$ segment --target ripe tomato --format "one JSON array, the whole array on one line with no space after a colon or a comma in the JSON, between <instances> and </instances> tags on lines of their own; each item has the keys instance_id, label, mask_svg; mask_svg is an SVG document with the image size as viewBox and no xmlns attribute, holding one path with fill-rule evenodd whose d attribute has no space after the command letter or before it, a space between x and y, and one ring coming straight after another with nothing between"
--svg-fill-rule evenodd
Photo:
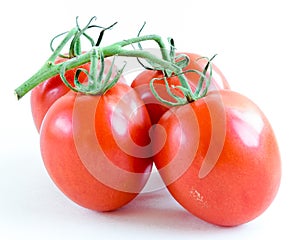
<instances>
[{"instance_id":1,"label":"ripe tomato","mask_svg":"<svg viewBox=\"0 0 300 240\"><path fill-rule=\"evenodd\" d=\"M145 70L137 76L133 81L131 85L139 94L142 99L145 103L149 113L152 123L157 123L160 118L170 107L164 104L163 104L155 98L149 86L150 81L154 78L162 78L164 74L160 71ZM209 87L209 91L220 89L229 89L229 85L225 77L222 73L216 66L212 64L212 79ZM190 61L188 65L182 70L184 71L193 69L194 70L203 71L207 63L207 59L201 57L200 55L192 53L182 53L189 57ZM155 89L161 97L167 100L172 101L172 99L169 95L166 90L164 81L156 81L154 84ZM192 89L196 89L197 84L200 77L198 74L191 72L187 72L185 75L190 84ZM177 86L181 84L177 76L172 76L167 79L170 86ZM182 97L182 93L178 90L173 89L175 94Z\"/></svg>"},{"instance_id":2,"label":"ripe tomato","mask_svg":"<svg viewBox=\"0 0 300 240\"><path fill-rule=\"evenodd\" d=\"M102 96L93 96L75 93L71 91L59 99L51 106L46 115L41 128L40 135L41 153L46 168L50 176L61 191L72 200L83 207L99 211L110 211L121 207L136 197L146 183L151 172L152 164L150 142L148 131L151 125L150 118L142 101L131 87L123 83L118 83Z\"/></svg>"},{"instance_id":3,"label":"ripe tomato","mask_svg":"<svg viewBox=\"0 0 300 240\"><path fill-rule=\"evenodd\" d=\"M281 172L280 154L272 127L263 113L254 103L247 98L237 93L227 90L209 92L207 96L187 105L172 108L164 114L157 125L163 127L165 131L155 131L155 139L166 139L162 149L154 158L154 162L168 189L173 196L183 207L196 216L206 221L217 225L228 226L233 226L245 223L255 218L267 209L277 193L280 184Z\"/></svg>"},{"instance_id":4,"label":"ripe tomato","mask_svg":"<svg viewBox=\"0 0 300 240\"><path fill-rule=\"evenodd\" d=\"M52 77L41 83L31 91L31 109L34 123L38 131L39 131L43 120L45 115L52 104L59 98L66 94L70 90L62 81L60 75L55 75L57 76ZM76 68L66 71L65 75L67 80L71 83L73 83L74 78L77 68ZM58 57L54 63L58 64L65 61L68 59L64 58ZM80 73L79 80L81 83L86 79L86 75ZM89 70L90 62L79 67L84 69Z\"/></svg>"}]
</instances>

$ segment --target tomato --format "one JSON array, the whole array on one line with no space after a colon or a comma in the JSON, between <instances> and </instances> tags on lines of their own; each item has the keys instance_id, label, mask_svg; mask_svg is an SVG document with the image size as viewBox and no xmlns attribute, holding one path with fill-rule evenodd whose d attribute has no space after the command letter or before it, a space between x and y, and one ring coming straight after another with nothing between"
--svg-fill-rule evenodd
<instances>
[{"instance_id":1,"label":"tomato","mask_svg":"<svg viewBox=\"0 0 300 240\"><path fill-rule=\"evenodd\" d=\"M159 153L154 156L154 162L163 180L173 197L187 210L201 219L214 224L224 226L235 226L248 222L257 217L265 211L276 196L280 184L281 172L281 163L279 150L274 133L270 124L263 112L250 100L244 96L229 90L211 91L205 97L186 105L172 108L164 114L158 123L159 128L155 132L154 139L165 139L165 143Z\"/></svg>"},{"instance_id":2,"label":"tomato","mask_svg":"<svg viewBox=\"0 0 300 240\"><path fill-rule=\"evenodd\" d=\"M55 75L57 76L52 77L41 83L31 91L31 109L34 123L38 131L39 131L43 120L45 115L52 104L59 98L66 94L70 90L62 81L60 75ZM76 68L66 71L65 75L67 80L71 83L73 83L74 78L77 68ZM54 63L58 64L67 60L69 59L58 57ZM86 78L86 74L80 74L79 79L80 82L83 82ZM87 63L79 67L88 70L90 63Z\"/></svg>"},{"instance_id":3,"label":"tomato","mask_svg":"<svg viewBox=\"0 0 300 240\"><path fill-rule=\"evenodd\" d=\"M152 123L157 123L160 118L170 107L164 104L163 104L156 99L151 90L149 86L150 81L154 78L162 78L164 74L160 71L145 70L137 76L133 81L131 85L139 94L145 103L149 113ZM225 77L222 73L216 66L212 64L212 79L209 87L209 91L220 89L229 89L229 85ZM203 71L207 63L207 59L201 57L200 55L192 53L182 53L188 56L190 60L188 66L182 69L184 71L193 69L194 70ZM156 90L161 97L167 100L172 101L172 99L169 95L166 90L164 81L155 81L154 85ZM191 72L187 72L185 75L190 84L192 89L196 89L197 84L200 77L198 74ZM177 86L181 84L177 76L172 76L167 79L170 86ZM177 94L178 96L182 96L182 92L178 90L173 90L173 93Z\"/></svg>"},{"instance_id":4,"label":"tomato","mask_svg":"<svg viewBox=\"0 0 300 240\"><path fill-rule=\"evenodd\" d=\"M149 116L143 102L131 87L123 83L118 83L102 96L94 96L81 94L70 91L54 103L48 111L43 122L40 133L41 154L46 168L50 176L61 191L74 202L86 208L99 211L111 211L123 206L136 197L142 189L150 175L153 162L151 156L150 139L148 133L151 124Z\"/></svg>"}]
</instances>

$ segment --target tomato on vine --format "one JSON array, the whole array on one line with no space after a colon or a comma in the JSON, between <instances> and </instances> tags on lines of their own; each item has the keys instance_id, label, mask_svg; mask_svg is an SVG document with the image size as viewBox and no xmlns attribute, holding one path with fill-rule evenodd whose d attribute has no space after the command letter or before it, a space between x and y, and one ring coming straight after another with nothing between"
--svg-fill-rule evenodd
<instances>
[{"instance_id":1,"label":"tomato on vine","mask_svg":"<svg viewBox=\"0 0 300 240\"><path fill-rule=\"evenodd\" d=\"M262 214L272 202L276 195L280 184L281 174L280 153L272 127L265 115L256 104L241 94L231 91L228 83L220 70L210 60L193 53L175 53L173 40L168 41L172 50L168 51L159 35L145 35L123 40L104 47L98 46L107 27L102 30L96 44L90 36L86 34L86 29L98 27L89 23L85 28L81 29L78 24L66 34L62 41L39 71L16 89L15 94L19 100L32 89L32 103L33 113L37 127L40 131L40 140L42 157L49 174L59 189L72 200L83 207L99 211L109 211L117 209L131 201L140 193L147 182L154 162L167 188L171 194L185 209L201 219L217 225L234 226L248 222ZM104 59L113 56L134 57L148 61L154 69L142 72L129 86L120 81L125 65L114 75L114 59L109 65ZM154 41L158 46L162 57L158 57L141 48L142 41ZM70 58L57 62L61 52L70 40ZM83 36L91 42L92 47L90 51L82 53L80 41ZM139 50L125 48L138 43ZM109 67L106 75L104 65Z\"/></svg>"},{"instance_id":2,"label":"tomato on vine","mask_svg":"<svg viewBox=\"0 0 300 240\"><path fill-rule=\"evenodd\" d=\"M164 49L162 39L156 35L149 35L121 41L106 47L99 47L105 29L101 32L96 44L85 32L85 30L96 25L90 25L91 20L83 30L78 26L65 33L65 37L39 71L14 91L18 99L39 85L44 87L45 91L34 90L33 95L32 106L35 113L39 96L46 99L40 102L44 111L38 111L33 116L40 115L36 125L40 127L40 140L42 157L49 174L58 187L72 200L84 207L100 211L107 211L114 210L124 205L137 196L143 188L150 174L152 166L152 150L148 132L151 125L149 116L143 102L132 88L122 82L122 74L125 64L114 76L114 59L106 72L105 69L107 58L114 55L127 56L140 53L135 50L129 51L123 47L141 41L155 41ZM92 50L82 53L80 47L81 36L89 39L92 44ZM71 41L69 55L65 61L58 62L62 49ZM161 64L174 70L173 65L164 59L157 58L144 54L158 64ZM57 83L52 78L58 74L62 83ZM54 97L49 93L53 90L55 92ZM63 83L68 88L63 87Z\"/></svg>"},{"instance_id":3,"label":"tomato on vine","mask_svg":"<svg viewBox=\"0 0 300 240\"><path fill-rule=\"evenodd\" d=\"M160 152L154 156L154 161L157 168L170 193L183 207L196 216L206 221L217 225L228 226L235 226L248 222L257 217L265 211L276 196L280 184L281 172L280 154L274 133L268 120L259 108L250 100L241 94L228 90L211 91L204 97L183 106L174 107L164 114L158 123L166 132L157 131L154 139L160 139L165 137L165 143Z\"/></svg>"},{"instance_id":4,"label":"tomato on vine","mask_svg":"<svg viewBox=\"0 0 300 240\"><path fill-rule=\"evenodd\" d=\"M167 105L158 100L154 95L150 87L150 82L153 78L158 80L153 83L153 85L156 91L159 96L169 101L174 101L168 92L165 81L163 79L165 76L164 72L159 70L150 70L146 69L138 75L136 77L131 84L131 85L139 94L142 99L146 104L146 106L153 124L158 122L161 116L171 107ZM178 62L183 59L181 56L188 59L188 64L182 68L182 72L183 72L192 90L196 89L201 76L198 74L206 71L206 77L212 76L208 90L209 91L220 89L230 89L229 84L223 74L218 67L211 63L211 73L206 68L209 60L197 54L184 52L185 53L177 53L174 62ZM171 91L174 94L182 97L183 95L182 90L174 88L181 85L179 77L173 74L166 78L168 85L172 87Z\"/></svg>"},{"instance_id":5,"label":"tomato on vine","mask_svg":"<svg viewBox=\"0 0 300 240\"><path fill-rule=\"evenodd\" d=\"M102 95L96 96L85 95L71 91L56 101L50 108L44 120L40 134L41 153L46 168L50 176L61 191L72 200L83 207L99 211L110 211L120 208L135 198L143 188L150 176L152 165L151 154L144 150L145 157L141 157L138 151L149 144L148 131L151 125L149 117L145 107L132 88L122 83L118 83Z\"/></svg>"}]
</instances>

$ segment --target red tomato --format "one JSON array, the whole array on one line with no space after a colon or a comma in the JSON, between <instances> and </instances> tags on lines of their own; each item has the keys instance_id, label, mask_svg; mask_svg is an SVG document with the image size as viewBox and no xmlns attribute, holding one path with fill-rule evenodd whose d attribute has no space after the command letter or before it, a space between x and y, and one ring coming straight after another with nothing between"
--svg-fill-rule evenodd
<instances>
[{"instance_id":1,"label":"red tomato","mask_svg":"<svg viewBox=\"0 0 300 240\"><path fill-rule=\"evenodd\" d=\"M70 90L62 81L60 75L56 75L41 83L31 91L31 109L33 117L34 122L37 129L39 131L43 120L45 115L52 104L59 98L66 94ZM67 70L65 75L67 80L73 83L74 78L77 68ZM57 64L65 61L69 59L58 57L55 63ZM86 74L80 74L79 81L83 82L86 78ZM88 63L81 66L80 67L88 70L90 63Z\"/></svg>"},{"instance_id":2,"label":"red tomato","mask_svg":"<svg viewBox=\"0 0 300 240\"><path fill-rule=\"evenodd\" d=\"M206 97L186 105L172 108L164 114L157 125L163 127L165 131L155 131L155 139L165 138L165 143L159 153L154 156L154 161L168 189L173 196L183 207L196 216L206 221L217 225L228 226L233 226L245 223L257 217L264 212L271 203L276 195L280 184L281 172L280 154L272 127L263 113L254 103L247 98L237 93L227 90L209 92Z\"/></svg>"},{"instance_id":3,"label":"red tomato","mask_svg":"<svg viewBox=\"0 0 300 240\"><path fill-rule=\"evenodd\" d=\"M164 74L160 71L145 70L136 77L133 81L131 85L139 94L142 99L145 103L149 113L152 123L157 123L160 118L170 107L158 101L153 94L149 86L150 81L154 78L162 78ZM220 89L229 89L229 85L226 79L220 70L214 65L212 65L212 80L209 87L209 91ZM190 60L189 65L182 69L184 71L194 69L202 72L207 64L207 59L201 58L201 56L197 54L191 53L183 53L188 56ZM166 90L164 81L156 81L154 84L156 90L161 97L167 100L172 101L172 99L169 95ZM192 89L196 89L197 84L200 77L197 73L189 72L184 74L185 75L190 84ZM177 76L173 76L167 79L170 86L177 86L181 84ZM179 90L172 91L179 96L183 96Z\"/></svg>"},{"instance_id":4,"label":"red tomato","mask_svg":"<svg viewBox=\"0 0 300 240\"><path fill-rule=\"evenodd\" d=\"M111 211L123 206L135 198L142 189L151 173L152 163L150 143L148 132L151 125L150 119L143 102L131 87L122 83L117 83L114 87L101 96L93 96L75 93L71 91L56 101L49 109L42 124L40 135L41 153L46 169L53 180L62 192L72 200L83 207L99 211Z\"/></svg>"}]
</instances>

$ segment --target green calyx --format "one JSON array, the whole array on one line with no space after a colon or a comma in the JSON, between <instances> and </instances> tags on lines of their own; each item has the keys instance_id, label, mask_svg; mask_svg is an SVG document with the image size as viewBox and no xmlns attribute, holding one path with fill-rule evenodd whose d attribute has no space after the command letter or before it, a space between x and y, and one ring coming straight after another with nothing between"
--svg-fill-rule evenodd
<instances>
[{"instance_id":1,"label":"green calyx","mask_svg":"<svg viewBox=\"0 0 300 240\"><path fill-rule=\"evenodd\" d=\"M171 75L172 76L177 76L179 80L181 85L177 86L169 85L166 74L163 78L155 78L150 81L150 86L151 90L156 98L163 103L169 106L178 106L190 103L206 96L212 77L212 71L211 62L215 55L210 59L208 59L208 62L202 72L198 70L194 69L187 70L180 73ZM159 95L155 89L155 84L154 86L155 81L163 81L167 92L171 98L175 101L169 101L164 99ZM198 83L196 89L193 91L190 86L187 79L186 80L185 74L190 72L196 73L199 77ZM184 97L178 96L172 92L172 88L177 89L183 93Z\"/></svg>"},{"instance_id":2,"label":"green calyx","mask_svg":"<svg viewBox=\"0 0 300 240\"><path fill-rule=\"evenodd\" d=\"M15 93L18 99L22 98L25 94L42 82L56 75L60 74L62 80L67 87L74 91L92 95L103 94L117 83L125 68L126 62L117 72L112 79L114 68L114 57L108 72L104 74L105 63L104 58L114 56L134 57L138 59L144 59L152 66L151 70L159 70L163 72L165 77L162 79L152 79L150 83L150 88L157 99L166 104L171 106L180 105L196 100L201 97L205 96L211 78L210 59L203 72L195 70L191 70L199 75L199 83L196 90L192 91L182 69L188 65L189 61L188 57L184 55L175 56L174 39L169 39L170 50L168 51L161 37L157 35L149 35L139 36L144 25L136 37L114 43L108 46L101 47L100 44L106 30L111 29L116 23L108 27L103 27L91 24L95 17L93 17L84 28L80 28L76 17L76 26L69 31L58 35L52 39L50 46L52 54L36 74L15 89ZM164 81L168 94L176 101L170 102L161 98L155 90L154 85L154 81ZM154 41L158 46L162 56L158 57L143 49L141 43L145 41ZM88 35L87 30L92 28L98 28L102 29L96 41ZM178 76L181 86L169 86L166 79L174 75ZM81 46L81 42L83 38L89 41L91 46L91 50L82 54ZM70 83L70 79L66 79L65 75L66 71L73 68L77 68L73 81L74 85ZM179 97L172 93L171 88L178 88L184 95L184 97ZM65 36L55 49L53 46L54 41L61 36ZM86 82L79 82L79 74L84 74L88 77ZM90 61L90 71L78 67ZM58 63L54 63L57 57L67 58L66 62ZM126 49L125 47L133 45L138 44L138 49ZM66 46L69 46L69 51L67 55L61 53ZM210 68L210 73L208 77L206 73Z\"/></svg>"},{"instance_id":3,"label":"green calyx","mask_svg":"<svg viewBox=\"0 0 300 240\"><path fill-rule=\"evenodd\" d=\"M152 67L146 69L162 71L164 76L163 78L155 78L150 81L150 87L152 92L157 99L161 102L169 106L177 106L186 104L197 100L205 96L206 96L212 77L212 67L211 63L216 55L209 59L205 57L202 57L207 59L207 63L202 72L195 69L191 69L182 71L183 68L187 67L190 61L189 57L184 54L180 54L176 55L175 53L176 47L175 49L174 39L168 38L170 46L169 55L170 62L180 69L179 73L175 71L171 71L170 69L161 69L154 64L148 62ZM154 85L155 81L163 81L167 92L174 101L169 101L162 98L157 92ZM199 77L198 83L196 89L193 91L190 86L186 77L186 73L190 72L196 73ZM169 77L173 77L177 76L180 82L180 86L170 86L167 80ZM183 93L184 97L178 96L172 92L172 88L177 89L182 93ZM141 45L139 45L141 50Z\"/></svg>"},{"instance_id":4,"label":"green calyx","mask_svg":"<svg viewBox=\"0 0 300 240\"><path fill-rule=\"evenodd\" d=\"M62 80L65 84L67 86L72 90L76 92L80 92L85 94L94 95L103 94L117 83L126 65L126 62L123 66L117 73L115 77L112 80L111 78L113 71L114 62L115 58L114 58L110 67L107 74L104 77L104 71L105 65L103 52L100 52L100 57L97 50L98 49L94 48L90 51L90 60L91 64L90 67L90 71L80 68L77 69L75 74L74 83L75 87L72 86L68 81L65 76L66 69L67 69L69 64L72 64L73 61L78 61L75 59L70 61L65 64L63 64L60 70L60 75ZM79 80L79 74L84 73L87 77L87 82L82 84ZM98 70L99 57L100 59L100 70Z\"/></svg>"}]
</instances>

